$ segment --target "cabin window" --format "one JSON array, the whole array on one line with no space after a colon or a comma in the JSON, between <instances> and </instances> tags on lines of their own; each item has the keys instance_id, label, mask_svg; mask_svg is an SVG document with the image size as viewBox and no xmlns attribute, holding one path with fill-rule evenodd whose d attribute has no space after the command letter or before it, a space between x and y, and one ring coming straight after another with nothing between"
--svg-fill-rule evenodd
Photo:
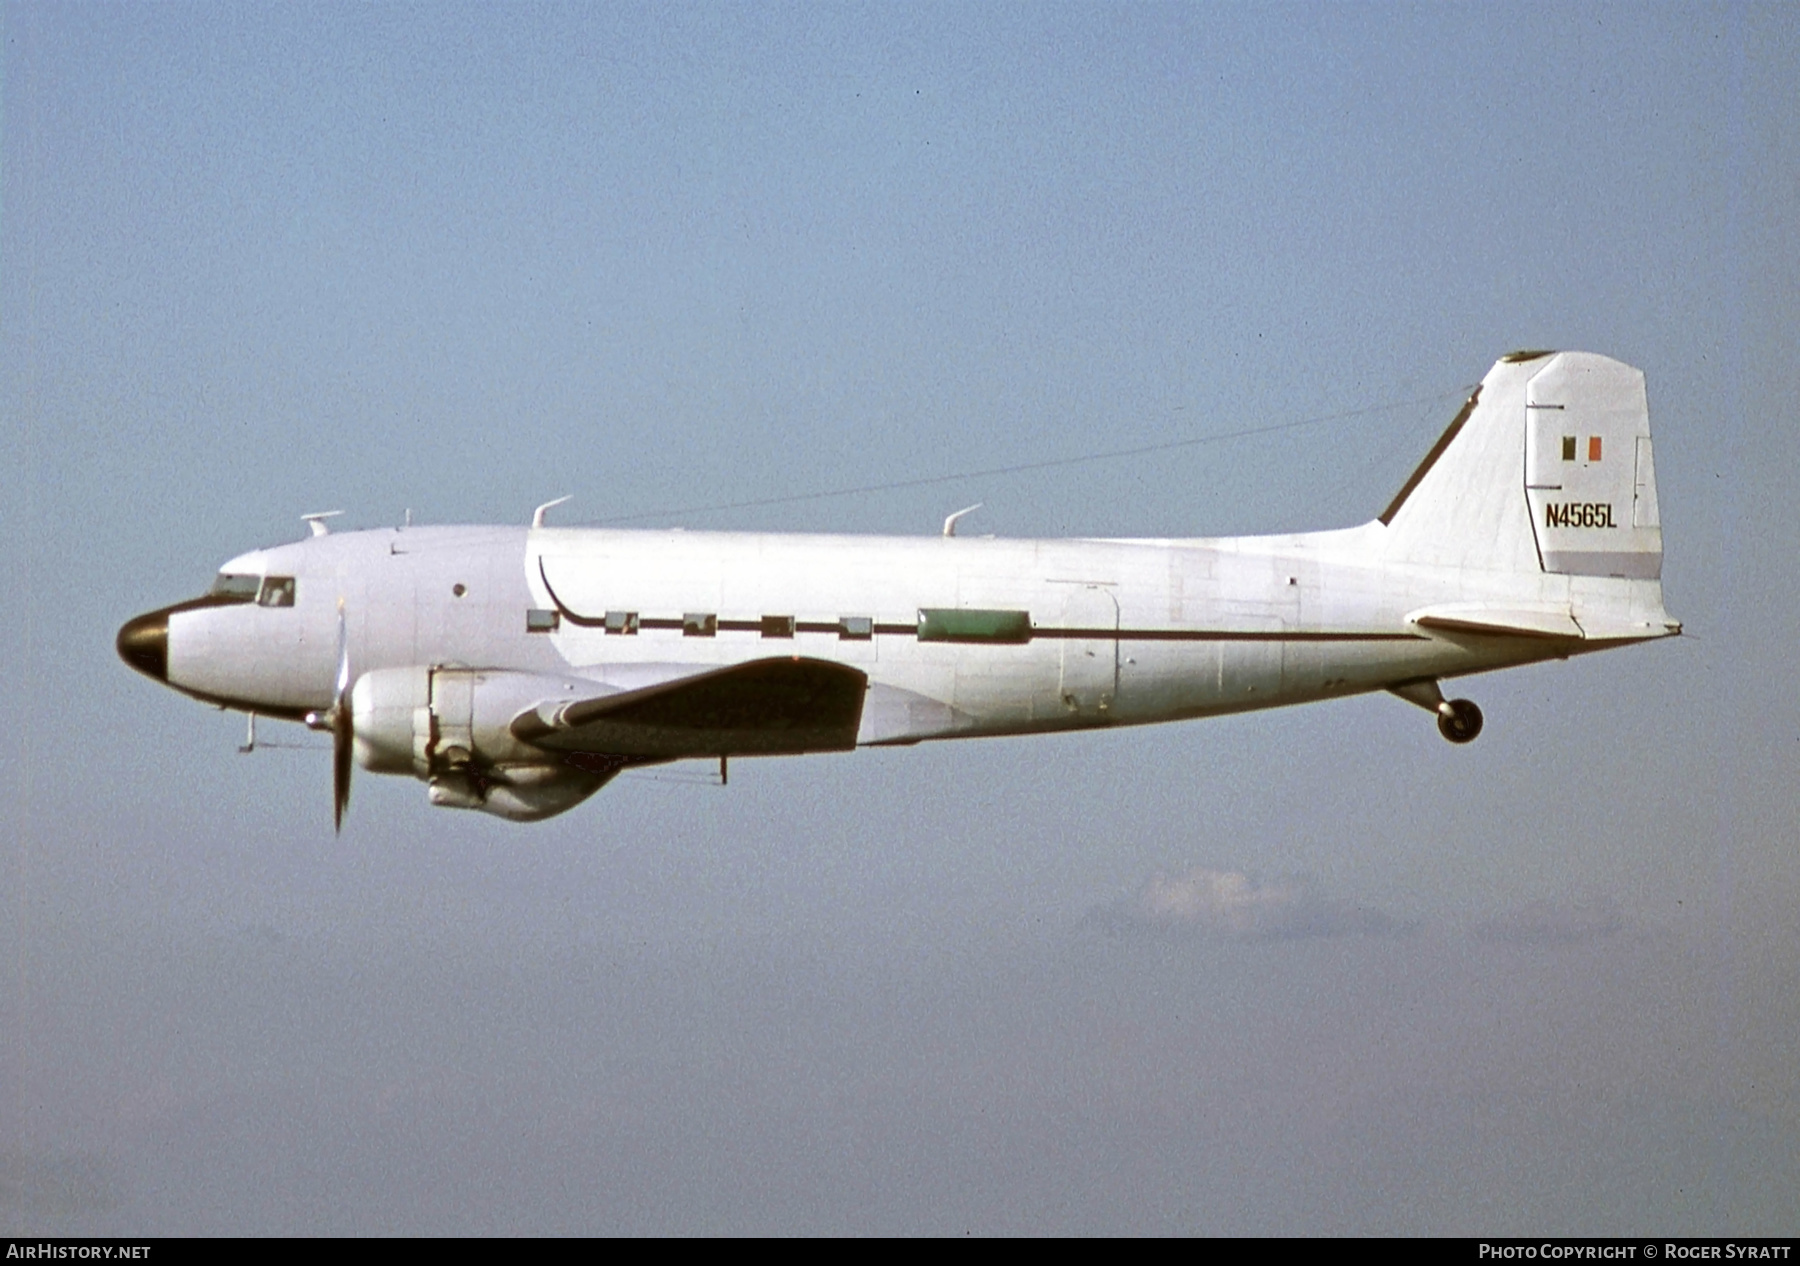
<instances>
[{"instance_id":1,"label":"cabin window","mask_svg":"<svg viewBox=\"0 0 1800 1266\"><path fill-rule=\"evenodd\" d=\"M558 630L560 623L560 613L553 609L530 608L526 613L526 629L528 633L550 633Z\"/></svg>"},{"instance_id":2,"label":"cabin window","mask_svg":"<svg viewBox=\"0 0 1800 1266\"><path fill-rule=\"evenodd\" d=\"M717 635L718 619L716 613L690 613L683 614L683 635L689 637L713 637Z\"/></svg>"},{"instance_id":3,"label":"cabin window","mask_svg":"<svg viewBox=\"0 0 1800 1266\"><path fill-rule=\"evenodd\" d=\"M295 600L295 577L268 576L263 579L257 601L261 607L293 607Z\"/></svg>"},{"instance_id":4,"label":"cabin window","mask_svg":"<svg viewBox=\"0 0 1800 1266\"><path fill-rule=\"evenodd\" d=\"M795 616L765 615L761 617L760 628L761 636L766 639L792 639L795 635Z\"/></svg>"},{"instance_id":5,"label":"cabin window","mask_svg":"<svg viewBox=\"0 0 1800 1266\"><path fill-rule=\"evenodd\" d=\"M261 588L262 578L258 575L219 573L209 591L209 596L233 602L247 603L255 601Z\"/></svg>"},{"instance_id":6,"label":"cabin window","mask_svg":"<svg viewBox=\"0 0 1800 1266\"><path fill-rule=\"evenodd\" d=\"M838 633L841 640L872 640L874 621L869 617L845 616L838 620Z\"/></svg>"},{"instance_id":7,"label":"cabin window","mask_svg":"<svg viewBox=\"0 0 1800 1266\"><path fill-rule=\"evenodd\" d=\"M604 629L608 635L637 635L640 626L639 613L632 611L610 610L604 614Z\"/></svg>"},{"instance_id":8,"label":"cabin window","mask_svg":"<svg viewBox=\"0 0 1800 1266\"><path fill-rule=\"evenodd\" d=\"M922 642L955 642L1017 644L1030 642L1033 628L1027 611L978 609L919 609L917 639Z\"/></svg>"}]
</instances>

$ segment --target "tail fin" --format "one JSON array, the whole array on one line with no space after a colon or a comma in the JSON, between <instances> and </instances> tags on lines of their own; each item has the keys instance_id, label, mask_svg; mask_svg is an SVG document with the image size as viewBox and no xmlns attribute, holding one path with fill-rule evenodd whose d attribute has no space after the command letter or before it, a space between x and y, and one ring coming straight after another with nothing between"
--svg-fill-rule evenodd
<instances>
[{"instance_id":1,"label":"tail fin","mask_svg":"<svg viewBox=\"0 0 1800 1266\"><path fill-rule=\"evenodd\" d=\"M1643 373L1629 366L1590 352L1519 352L1498 361L1379 520L1388 528L1389 557L1404 561L1474 569L1653 579L1660 577L1662 549Z\"/></svg>"}]
</instances>

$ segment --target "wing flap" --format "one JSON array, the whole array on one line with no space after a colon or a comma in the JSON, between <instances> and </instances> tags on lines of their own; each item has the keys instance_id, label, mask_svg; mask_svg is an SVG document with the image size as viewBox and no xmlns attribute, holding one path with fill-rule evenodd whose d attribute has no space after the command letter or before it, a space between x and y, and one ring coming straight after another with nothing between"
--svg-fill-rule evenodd
<instances>
[{"instance_id":1,"label":"wing flap","mask_svg":"<svg viewBox=\"0 0 1800 1266\"><path fill-rule=\"evenodd\" d=\"M868 683L866 674L842 664L801 656L752 661L616 694L527 710L514 719L511 730L521 740L552 749L667 758L734 754L767 755L851 749L855 744Z\"/></svg>"}]
</instances>

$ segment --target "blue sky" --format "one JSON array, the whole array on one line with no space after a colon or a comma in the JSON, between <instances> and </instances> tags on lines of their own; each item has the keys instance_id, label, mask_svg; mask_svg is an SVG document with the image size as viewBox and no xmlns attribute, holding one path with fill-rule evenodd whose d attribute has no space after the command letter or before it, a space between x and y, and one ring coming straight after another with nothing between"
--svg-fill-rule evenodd
<instances>
[{"instance_id":1,"label":"blue sky","mask_svg":"<svg viewBox=\"0 0 1800 1266\"><path fill-rule=\"evenodd\" d=\"M161 1119L129 1128L77 1108L133 1074L129 1056L66 1086L45 1072L68 1035L117 1019L111 1002L71 1019L43 968L168 955L170 979L208 979L190 946L256 928L379 977L377 945L667 945L691 999L718 987L705 949L741 936L804 946L819 971L962 940L1055 957L1087 913L1188 868L1290 876L1453 941L1507 909L1618 909L1628 935L1687 937L1706 963L1692 994L1733 998L1729 1024L1681 1011L1669 1033L1715 1035L1679 1102L1730 1105L1793 1142L1800 1088L1770 1053L1797 1039L1795 796L1800 434L1787 420L1800 393L1800 23L1786 6L129 7L7 4L0 142L0 449L5 481L8 792L8 1090L0 1130L32 1141L19 1165L110 1164L128 1222L148 1199L129 1176ZM237 758L238 722L151 687L116 662L111 637L130 614L196 593L224 557L299 534L302 512L344 508L345 523L524 521L536 503L570 492L569 521L630 515L700 527L929 533L952 508L986 502L967 529L1012 536L1229 534L1346 525L1374 515L1497 355L1522 346L1599 350L1647 371L1667 546L1665 596L1693 636L1678 643L1472 681L1489 729L1469 751L1450 750L1418 712L1387 697L1129 733L750 764L726 792L625 779L573 814L529 830L427 809L418 785L364 777L344 840L330 839L326 758L302 751ZM1370 408L1356 419L1147 457L749 509L694 509L1012 466ZM941 998L991 987L973 955L875 981ZM206 1058L251 1058L250 1004L224 1011ZM1579 952L1542 970L1576 997L1594 986ZM1306 1014L1305 973L1281 968L1276 1013ZM1648 1071L1616 1078L1632 1103L1673 1085ZM1402 1147L1407 1121L1373 1108L1366 1128ZM1042 987L1040 1023L1054 1027L1067 981ZM1266 1052L1248 1037L1228 1055L1253 1069ZM295 1114L349 1112L295 1092ZM172 1038L171 1069L202 1059ZM1419 948L1385 971L1426 971ZM1380 1196L1342 1195L1374 1217Z\"/></svg>"}]
</instances>

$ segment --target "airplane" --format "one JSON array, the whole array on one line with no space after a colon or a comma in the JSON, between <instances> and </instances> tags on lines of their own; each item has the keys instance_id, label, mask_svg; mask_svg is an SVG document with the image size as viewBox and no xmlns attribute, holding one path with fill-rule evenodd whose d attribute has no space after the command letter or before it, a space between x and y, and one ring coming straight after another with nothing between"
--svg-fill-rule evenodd
<instances>
[{"instance_id":1,"label":"airplane","mask_svg":"<svg viewBox=\"0 0 1800 1266\"><path fill-rule=\"evenodd\" d=\"M1445 739L1467 744L1483 729L1478 705L1442 694L1445 679L1680 635L1661 596L1662 542L1643 372L1592 352L1519 351L1496 362L1383 513L1359 527L1297 534L1205 539L980 539L956 536L957 512L937 536L796 535L554 527L539 506L529 526L424 526L332 533L324 515L308 515L309 536L229 559L206 595L131 618L119 631L116 649L129 666L197 700L251 715L288 719L332 735L335 827L341 831L354 767L424 780L431 804L535 822L574 808L624 769L685 759L766 756L1176 721L1385 690L1434 714Z\"/></svg>"}]
</instances>

